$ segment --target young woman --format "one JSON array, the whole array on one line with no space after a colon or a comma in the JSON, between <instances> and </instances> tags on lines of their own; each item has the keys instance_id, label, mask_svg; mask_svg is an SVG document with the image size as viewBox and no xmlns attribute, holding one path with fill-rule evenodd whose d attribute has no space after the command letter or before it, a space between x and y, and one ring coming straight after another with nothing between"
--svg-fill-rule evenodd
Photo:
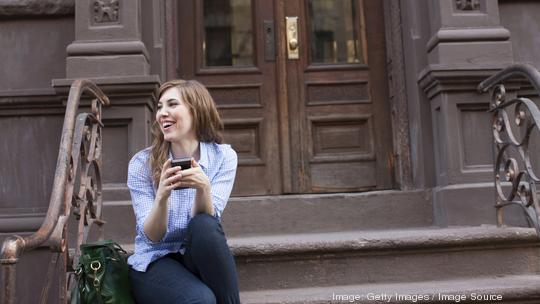
<instances>
[{"instance_id":1,"label":"young woman","mask_svg":"<svg viewBox=\"0 0 540 304\"><path fill-rule=\"evenodd\" d=\"M128 183L136 219L135 253L127 259L130 266L130 280L135 299L139 303L240 303L235 263L229 250L221 224L221 215L226 205L233 186L237 165L237 155L229 145L220 144L222 124L214 102L205 87L197 81L173 80L160 86L155 123L152 128L154 139L152 146L137 153L130 161L128 171ZM171 158L191 156L191 168L171 167Z\"/></svg>"}]
</instances>

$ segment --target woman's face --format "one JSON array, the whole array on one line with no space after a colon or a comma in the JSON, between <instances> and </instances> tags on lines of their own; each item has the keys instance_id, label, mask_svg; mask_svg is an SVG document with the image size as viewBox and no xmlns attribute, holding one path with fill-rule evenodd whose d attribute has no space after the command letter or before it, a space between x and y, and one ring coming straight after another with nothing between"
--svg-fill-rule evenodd
<instances>
[{"instance_id":1,"label":"woman's face","mask_svg":"<svg viewBox=\"0 0 540 304\"><path fill-rule=\"evenodd\" d=\"M196 139L192 123L192 116L189 107L182 99L177 88L168 88L162 95L158 102L156 115L156 119L164 136L164 140L171 142L178 141L185 139Z\"/></svg>"}]
</instances>

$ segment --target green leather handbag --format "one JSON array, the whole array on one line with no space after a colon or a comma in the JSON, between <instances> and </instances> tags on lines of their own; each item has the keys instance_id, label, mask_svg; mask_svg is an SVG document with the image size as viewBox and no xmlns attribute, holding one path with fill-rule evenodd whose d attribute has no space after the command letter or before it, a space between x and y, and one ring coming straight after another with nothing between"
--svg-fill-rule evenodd
<instances>
[{"instance_id":1,"label":"green leather handbag","mask_svg":"<svg viewBox=\"0 0 540 304\"><path fill-rule=\"evenodd\" d=\"M130 304L135 303L132 297L130 287L128 274L127 253L116 243L110 240L105 240L92 243L80 245L81 254L79 262L75 272L77 282L76 287L71 290L71 304L86 303L108 304L110 303L125 304Z\"/></svg>"}]
</instances>

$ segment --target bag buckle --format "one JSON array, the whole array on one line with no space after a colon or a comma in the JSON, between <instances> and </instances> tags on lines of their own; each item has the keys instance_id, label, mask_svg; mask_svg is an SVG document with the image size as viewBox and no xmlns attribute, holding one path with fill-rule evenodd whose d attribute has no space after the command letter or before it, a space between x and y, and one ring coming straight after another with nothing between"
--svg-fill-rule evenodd
<instances>
[{"instance_id":1,"label":"bag buckle","mask_svg":"<svg viewBox=\"0 0 540 304\"><path fill-rule=\"evenodd\" d=\"M90 263L90 267L94 272L94 279L93 283L94 287L98 287L100 282L98 278L97 277L97 271L101 268L101 264L99 261L95 260Z\"/></svg>"},{"instance_id":2,"label":"bag buckle","mask_svg":"<svg viewBox=\"0 0 540 304\"><path fill-rule=\"evenodd\" d=\"M100 262L96 260L97 261L92 261L90 265L91 269L95 271L95 272L99 270L101 268L101 264Z\"/></svg>"}]
</instances>

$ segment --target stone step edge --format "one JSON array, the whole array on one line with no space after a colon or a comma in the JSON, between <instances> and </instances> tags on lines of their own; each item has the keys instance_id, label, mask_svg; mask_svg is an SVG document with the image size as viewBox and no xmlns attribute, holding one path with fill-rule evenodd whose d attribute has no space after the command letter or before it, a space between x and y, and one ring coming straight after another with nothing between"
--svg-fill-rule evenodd
<instances>
[{"instance_id":1,"label":"stone step edge","mask_svg":"<svg viewBox=\"0 0 540 304\"><path fill-rule=\"evenodd\" d=\"M282 199L294 200L295 199L305 199L316 200L332 198L333 199L368 199L378 197L391 195L414 194L422 195L427 201L431 195L431 191L426 189L406 190L394 190L379 190L364 192L356 192L346 193L348 192L330 193L304 194L292 194L270 195L248 196L234 196L229 199L229 202L233 201L242 202L261 202L266 204L280 201ZM131 200L105 200L102 202L106 205L131 205ZM110 189L126 188L125 184L108 184L105 188Z\"/></svg>"},{"instance_id":2,"label":"stone step edge","mask_svg":"<svg viewBox=\"0 0 540 304\"><path fill-rule=\"evenodd\" d=\"M512 227L498 227L494 225L485 225L474 227L460 227L411 229L365 231L349 231L318 233L255 236L232 238L228 238L228 244L235 256L253 256L310 253L333 253L347 251L378 251L402 249L435 249L455 247L463 248L467 246L471 247L518 246L540 246L540 240L537 236L534 228ZM133 244L121 244L128 252L133 253Z\"/></svg>"},{"instance_id":3,"label":"stone step edge","mask_svg":"<svg viewBox=\"0 0 540 304\"><path fill-rule=\"evenodd\" d=\"M520 300L519 303L526 303L522 300L540 300L540 275L510 275L512 276L488 277L481 277L470 279L458 279L439 281L430 281L399 283L389 283L303 288L274 290L246 291L240 293L241 302L245 304L302 303L372 303L458 303L493 303ZM427 296L428 300L419 300L420 295ZM413 296L417 296L417 301L413 302ZM501 296L502 300L496 300L497 296ZM399 294L401 300L396 299ZM491 296L491 300L485 298Z\"/></svg>"}]
</instances>

